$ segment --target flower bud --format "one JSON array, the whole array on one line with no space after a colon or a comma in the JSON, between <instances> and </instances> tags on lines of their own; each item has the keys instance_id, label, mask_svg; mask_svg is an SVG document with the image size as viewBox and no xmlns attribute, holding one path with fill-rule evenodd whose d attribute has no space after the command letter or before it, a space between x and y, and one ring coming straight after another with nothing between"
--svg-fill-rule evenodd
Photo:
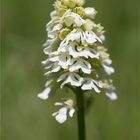
<instances>
[{"instance_id":1,"label":"flower bud","mask_svg":"<svg viewBox=\"0 0 140 140\"><path fill-rule=\"evenodd\" d=\"M62 1L56 1L54 5L54 6L56 10L57 15L61 16L66 12L67 6L64 5L60 2Z\"/></svg>"},{"instance_id":2,"label":"flower bud","mask_svg":"<svg viewBox=\"0 0 140 140\"><path fill-rule=\"evenodd\" d=\"M94 8L87 7L89 8L85 8L85 15L89 18L94 19L95 16L97 12Z\"/></svg>"},{"instance_id":3,"label":"flower bud","mask_svg":"<svg viewBox=\"0 0 140 140\"><path fill-rule=\"evenodd\" d=\"M94 26L93 22L92 21L87 19L84 25L84 29L88 31L92 30Z\"/></svg>"},{"instance_id":4,"label":"flower bud","mask_svg":"<svg viewBox=\"0 0 140 140\"><path fill-rule=\"evenodd\" d=\"M76 7L76 9L75 7L73 11L78 14L82 17L85 15L85 12L83 7Z\"/></svg>"},{"instance_id":5,"label":"flower bud","mask_svg":"<svg viewBox=\"0 0 140 140\"><path fill-rule=\"evenodd\" d=\"M65 28L61 30L59 36L59 37L62 41L70 32L70 29L66 28Z\"/></svg>"},{"instance_id":6,"label":"flower bud","mask_svg":"<svg viewBox=\"0 0 140 140\"><path fill-rule=\"evenodd\" d=\"M65 25L67 26L71 26L73 24L74 20L74 18L70 16L67 16L64 20Z\"/></svg>"},{"instance_id":7,"label":"flower bud","mask_svg":"<svg viewBox=\"0 0 140 140\"><path fill-rule=\"evenodd\" d=\"M83 6L85 2L85 0L77 0L77 5L79 6Z\"/></svg>"},{"instance_id":8,"label":"flower bud","mask_svg":"<svg viewBox=\"0 0 140 140\"><path fill-rule=\"evenodd\" d=\"M70 8L74 8L76 5L76 0L62 0L62 3L66 6Z\"/></svg>"}]
</instances>

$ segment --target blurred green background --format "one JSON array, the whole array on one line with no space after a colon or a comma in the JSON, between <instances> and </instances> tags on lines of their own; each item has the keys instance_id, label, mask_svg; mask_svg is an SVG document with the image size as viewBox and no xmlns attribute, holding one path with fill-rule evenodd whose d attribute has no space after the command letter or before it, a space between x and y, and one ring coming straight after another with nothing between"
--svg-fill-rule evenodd
<instances>
[{"instance_id":1,"label":"blurred green background","mask_svg":"<svg viewBox=\"0 0 140 140\"><path fill-rule=\"evenodd\" d=\"M32 0L2 0L2 53L1 57L2 69L2 104L2 132L1 136L2 140L77 140L77 130L76 113L73 119L69 119L65 124L60 125L51 117L51 113L57 110L53 106L54 101L58 101L61 91L55 96L47 101L42 101L36 97L37 93L43 90L46 79L43 75L44 70L41 66L40 62L46 58L42 51L42 45L46 39L45 25L50 19L49 15L53 8L53 0L42 0L38 1ZM87 140L139 140L138 117L138 105L139 101L138 88L138 0L93 0L88 0L86 5L95 7L98 12L96 19L96 23L101 22L106 31L106 40L105 44L108 48L111 55L116 72L113 77L119 99L115 102L111 102L108 98L102 95L98 95L94 94L95 101L90 111L86 116ZM66 89L62 95L66 96L67 92Z\"/></svg>"}]
</instances>

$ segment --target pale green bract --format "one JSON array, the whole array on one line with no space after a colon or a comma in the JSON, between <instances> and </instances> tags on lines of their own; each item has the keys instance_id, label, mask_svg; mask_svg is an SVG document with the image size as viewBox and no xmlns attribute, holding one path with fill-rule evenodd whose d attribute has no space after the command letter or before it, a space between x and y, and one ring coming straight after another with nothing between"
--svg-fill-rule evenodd
<instances>
[{"instance_id":1,"label":"pale green bract","mask_svg":"<svg viewBox=\"0 0 140 140\"><path fill-rule=\"evenodd\" d=\"M84 91L92 90L97 93L103 93L112 100L116 100L117 96L115 92L115 88L113 85L112 80L108 77L114 72L114 68L110 66L112 62L106 49L103 45L103 41L105 40L104 32L104 28L100 24L96 24L94 21L97 11L93 8L88 7L84 9L83 4L86 2L83 0L57 0L54 5L55 9L50 15L52 20L46 25L46 29L48 36L46 43L44 45L44 52L48 58L41 63L45 66L46 71L45 75L47 76L47 81L45 85L45 90L41 93L38 94L38 97L45 100L49 98L54 91L54 89L59 87L62 89L65 85L73 88L80 87ZM65 122L68 110L69 109L65 106L64 107L54 114L53 114L58 122L62 123ZM59 105L63 106L66 103L60 103ZM71 115L69 116L73 116L74 110L73 110ZM73 109L72 104L71 107Z\"/></svg>"}]
</instances>

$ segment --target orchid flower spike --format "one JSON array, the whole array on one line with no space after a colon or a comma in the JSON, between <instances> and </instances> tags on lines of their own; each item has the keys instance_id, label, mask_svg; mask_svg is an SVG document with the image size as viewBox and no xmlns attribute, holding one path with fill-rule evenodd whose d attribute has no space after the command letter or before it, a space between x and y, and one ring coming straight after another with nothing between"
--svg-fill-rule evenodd
<instances>
[{"instance_id":1,"label":"orchid flower spike","mask_svg":"<svg viewBox=\"0 0 140 140\"><path fill-rule=\"evenodd\" d=\"M46 60L42 62L46 70L45 76L47 77L47 81L45 85L45 90L37 95L38 97L44 100L48 99L52 94L55 90L53 89L60 87L62 90L64 86L68 86L74 88L78 87L82 89L80 90L87 91L91 90L97 93L102 93L108 97L112 100L116 100L117 96L115 92L115 88L111 79L110 80L110 75L116 70L111 66L112 62L106 48L103 45L104 40L105 42L104 29L100 24L96 24L94 21L97 12L94 8L88 7L84 8L83 6L86 0L56 0L54 6L55 10L51 12L50 16L51 18L50 22L46 26L46 30L48 34L47 40L44 46L44 52L46 56ZM55 116L57 121L61 123L66 120L66 113L68 112L68 108L64 107L57 112L52 116Z\"/></svg>"}]
</instances>

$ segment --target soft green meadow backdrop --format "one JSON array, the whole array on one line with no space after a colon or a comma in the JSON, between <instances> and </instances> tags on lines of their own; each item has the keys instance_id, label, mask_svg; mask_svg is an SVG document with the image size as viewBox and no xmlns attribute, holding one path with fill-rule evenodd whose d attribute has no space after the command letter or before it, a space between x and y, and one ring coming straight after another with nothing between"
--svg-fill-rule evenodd
<instances>
[{"instance_id":1,"label":"soft green meadow backdrop","mask_svg":"<svg viewBox=\"0 0 140 140\"><path fill-rule=\"evenodd\" d=\"M54 101L58 101L61 96L73 95L65 89L62 94L62 91L58 90L56 96L55 96L47 101L43 101L37 98L36 94L44 89L44 85L47 78L43 77L44 70L40 63L45 57L42 45L46 39L45 25L50 19L50 13L53 8L53 0L42 0L38 1L32 0L2 0L2 56L1 54L2 62L2 84L2 104L2 131L1 136L2 140L77 140L77 130L76 113L73 119L68 119L68 121L62 125L58 124L51 115L56 109L53 105ZM87 140L139 140L138 117L138 105L139 101L138 88L138 0L87 0L87 6L94 6L98 12L96 18L96 22L101 22L106 31L106 40L105 44L109 51L113 60L113 65L116 70L115 74L113 75L114 83L116 86L119 99L114 102L110 101L106 96L98 94L98 95L93 92L94 99L94 103L90 109L86 116L86 126Z\"/></svg>"}]
</instances>

